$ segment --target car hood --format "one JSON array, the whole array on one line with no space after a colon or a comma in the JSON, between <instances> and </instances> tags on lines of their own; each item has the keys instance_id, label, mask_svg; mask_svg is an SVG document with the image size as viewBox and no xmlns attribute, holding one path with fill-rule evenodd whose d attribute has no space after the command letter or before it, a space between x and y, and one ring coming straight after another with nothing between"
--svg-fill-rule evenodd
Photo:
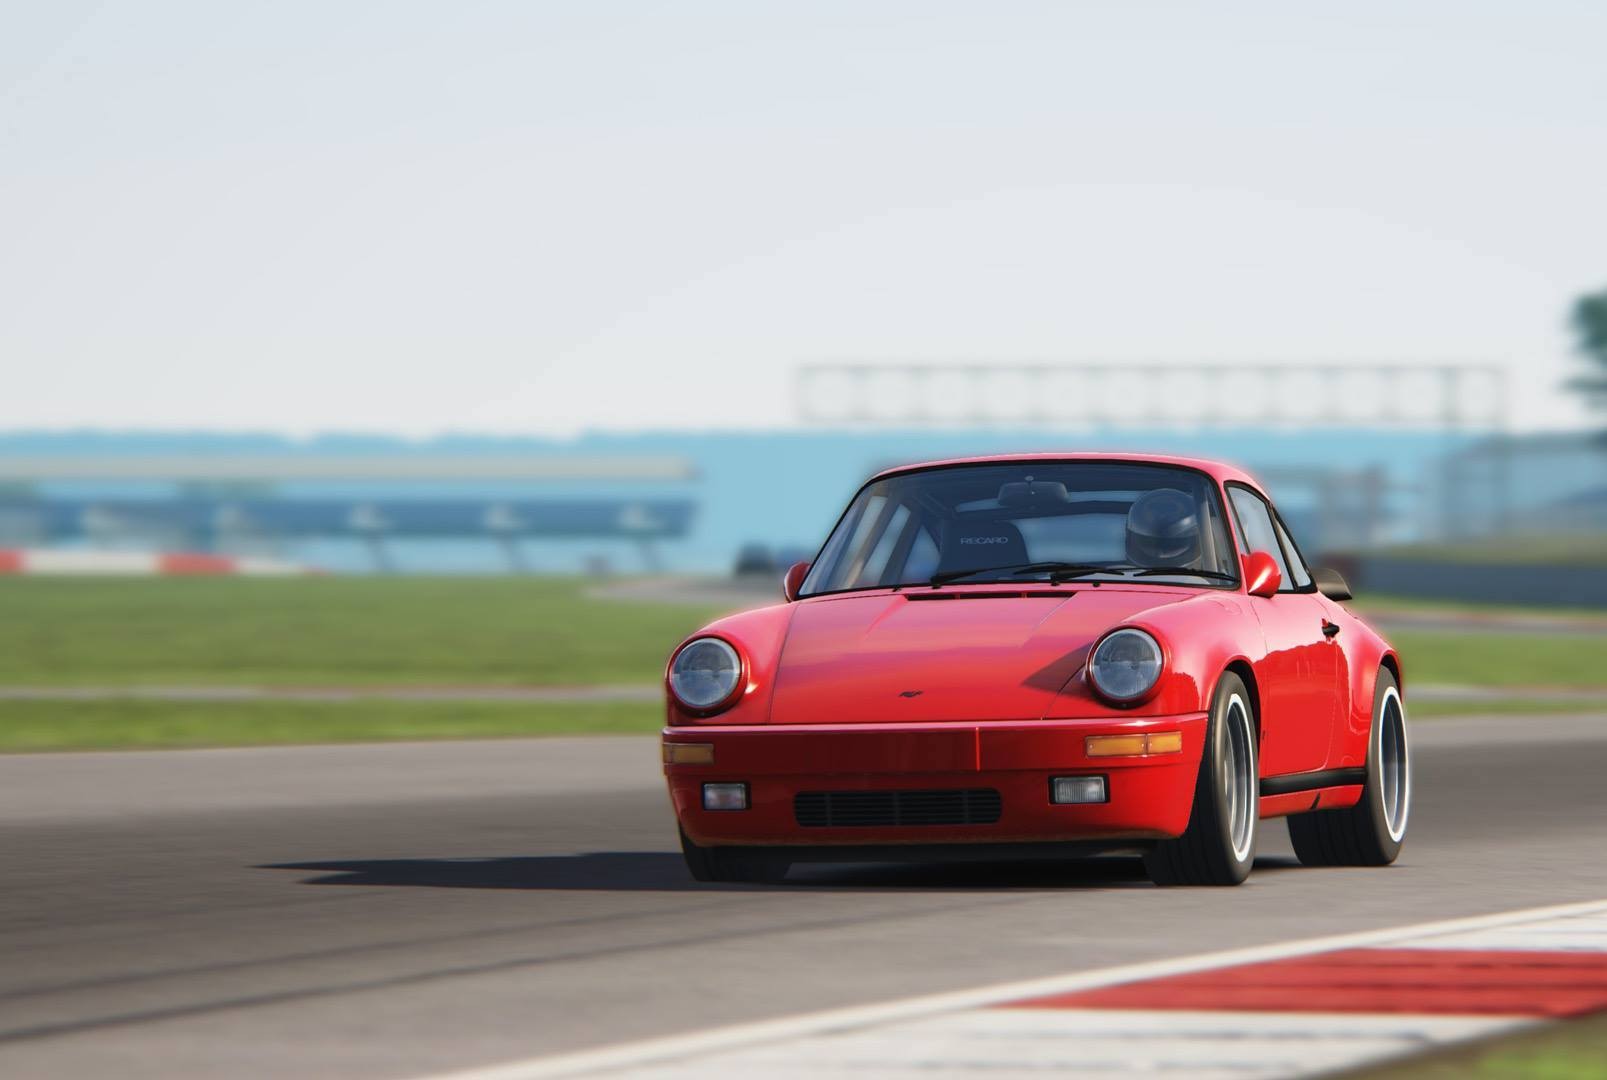
<instances>
[{"instance_id":1,"label":"car hood","mask_svg":"<svg viewBox=\"0 0 1607 1080\"><path fill-rule=\"evenodd\" d=\"M1082 669L1089 648L1103 632L1148 610L1189 598L1195 590L1104 587L1100 588L1018 590L1012 593L956 590L863 594L823 598L796 604L777 668L769 718L772 723L794 724L1042 719L1062 687Z\"/></svg>"}]
</instances>

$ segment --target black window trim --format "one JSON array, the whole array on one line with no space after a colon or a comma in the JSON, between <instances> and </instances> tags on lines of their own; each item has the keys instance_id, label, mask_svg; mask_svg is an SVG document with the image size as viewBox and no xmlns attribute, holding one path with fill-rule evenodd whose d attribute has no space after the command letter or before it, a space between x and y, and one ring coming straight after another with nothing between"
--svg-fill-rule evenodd
<instances>
[{"instance_id":1,"label":"black window trim","mask_svg":"<svg viewBox=\"0 0 1607 1080\"><path fill-rule=\"evenodd\" d=\"M1319 591L1310 564L1303 556L1295 543L1293 536L1270 497L1249 483L1237 480L1228 480L1221 485L1226 489L1242 489L1261 501L1268 510L1270 519L1275 523L1274 536L1286 565L1290 564L1291 551L1308 578L1308 584L1299 587L1280 588L1279 593L1294 594L1309 594ZM1249 545L1236 509L1230 496L1226 501L1233 516L1232 524L1236 532L1235 541L1241 548L1248 549ZM1246 549L1240 555L1250 553Z\"/></svg>"},{"instance_id":2,"label":"black window trim","mask_svg":"<svg viewBox=\"0 0 1607 1080\"><path fill-rule=\"evenodd\" d=\"M1049 465L1075 464L1137 466L1187 472L1203 478L1217 505L1217 509L1230 533L1229 544L1237 544L1237 538L1232 534L1237 521L1216 477L1204 469L1190 465L1142 458L1068 456L1062 457L1006 457L996 460L950 462L941 464L884 470L868 478L857 487L836 522L826 534L811 563L811 574L828 544L867 488L875 483L911 475L968 468L979 468L1037 462ZM1135 584L1190 588L1205 588L1221 591L1239 591L1243 581L1236 545L1233 558L1228 561L1233 580L1227 582L1200 578L1200 583L1163 581L1146 578L1100 580L1099 584ZM800 592L799 599L912 587L923 583L905 583L892 585L868 585L811 592ZM1029 583L992 581L976 583L992 585Z\"/></svg>"}]
</instances>

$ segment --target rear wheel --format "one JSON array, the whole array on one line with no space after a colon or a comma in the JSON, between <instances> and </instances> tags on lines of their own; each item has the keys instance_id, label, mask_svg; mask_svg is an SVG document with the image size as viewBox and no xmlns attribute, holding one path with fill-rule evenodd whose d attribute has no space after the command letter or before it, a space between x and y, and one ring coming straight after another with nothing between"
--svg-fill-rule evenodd
<instances>
[{"instance_id":1,"label":"rear wheel","mask_svg":"<svg viewBox=\"0 0 1607 1080\"><path fill-rule=\"evenodd\" d=\"M1250 696L1240 677L1227 672L1220 681L1213 700L1188 829L1179 838L1160 842L1145 858L1146 871L1156 885L1237 885L1246 879L1253 863L1259 821L1257 748Z\"/></svg>"},{"instance_id":2,"label":"rear wheel","mask_svg":"<svg viewBox=\"0 0 1607 1080\"><path fill-rule=\"evenodd\" d=\"M1363 792L1360 801L1352 807L1289 816L1288 830L1295 853L1303 864L1322 866L1384 866L1396 860L1405 837L1411 802L1411 765L1405 713L1395 677L1385 668L1377 676Z\"/></svg>"},{"instance_id":3,"label":"rear wheel","mask_svg":"<svg viewBox=\"0 0 1607 1080\"><path fill-rule=\"evenodd\" d=\"M692 842L683 830L679 833L682 851L688 870L696 881L707 882L779 883L783 880L791 865L790 860L769 849L732 847L704 847Z\"/></svg>"}]
</instances>

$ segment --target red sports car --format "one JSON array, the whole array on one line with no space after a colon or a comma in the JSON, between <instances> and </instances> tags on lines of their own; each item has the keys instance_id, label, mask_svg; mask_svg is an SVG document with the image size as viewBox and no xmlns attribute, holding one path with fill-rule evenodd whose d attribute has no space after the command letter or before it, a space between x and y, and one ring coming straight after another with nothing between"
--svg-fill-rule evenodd
<instances>
[{"instance_id":1,"label":"red sports car","mask_svg":"<svg viewBox=\"0 0 1607 1080\"><path fill-rule=\"evenodd\" d=\"M1351 596L1339 574L1308 567L1266 494L1245 472L1209 461L1163 457L1081 454L978 458L901 467L876 475L855 496L813 563L793 566L783 581L784 603L719 619L679 645L668 662L663 761L687 864L699 881L780 881L794 862L1138 853L1156 884L1238 884L1251 872L1260 820L1285 815L1295 850L1303 864L1385 865L1397 857L1406 829L1412 788L1400 661L1389 644L1340 603Z\"/></svg>"}]
</instances>

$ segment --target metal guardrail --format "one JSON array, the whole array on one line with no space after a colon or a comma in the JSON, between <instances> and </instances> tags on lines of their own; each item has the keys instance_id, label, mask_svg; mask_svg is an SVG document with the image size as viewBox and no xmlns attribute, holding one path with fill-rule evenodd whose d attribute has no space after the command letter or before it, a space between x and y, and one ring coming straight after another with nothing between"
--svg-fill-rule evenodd
<instances>
[{"instance_id":1,"label":"metal guardrail","mask_svg":"<svg viewBox=\"0 0 1607 1080\"><path fill-rule=\"evenodd\" d=\"M985 426L1029 424L1192 429L1245 425L1295 427L1317 424L1501 432L1507 427L1508 373L1504 366L1478 362L1430 363L1310 362L1280 364L1236 362L959 362L813 362L797 368L795 400L802 422L836 426Z\"/></svg>"}]
</instances>

